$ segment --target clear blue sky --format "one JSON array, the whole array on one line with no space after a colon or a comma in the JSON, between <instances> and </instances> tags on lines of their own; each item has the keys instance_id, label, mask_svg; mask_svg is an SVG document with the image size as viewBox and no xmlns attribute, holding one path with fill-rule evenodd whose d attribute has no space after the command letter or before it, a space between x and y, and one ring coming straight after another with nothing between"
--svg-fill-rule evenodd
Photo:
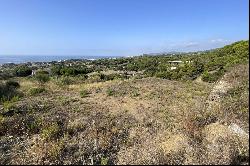
<instances>
[{"instance_id":1,"label":"clear blue sky","mask_svg":"<svg viewBox=\"0 0 250 166\"><path fill-rule=\"evenodd\" d=\"M249 33L249 15L249 4L248 0L0 0L0 54L5 55L17 54L24 55L121 55L136 55L144 53L171 51L187 51L200 50L218 47L239 40L248 39Z\"/></svg>"}]
</instances>

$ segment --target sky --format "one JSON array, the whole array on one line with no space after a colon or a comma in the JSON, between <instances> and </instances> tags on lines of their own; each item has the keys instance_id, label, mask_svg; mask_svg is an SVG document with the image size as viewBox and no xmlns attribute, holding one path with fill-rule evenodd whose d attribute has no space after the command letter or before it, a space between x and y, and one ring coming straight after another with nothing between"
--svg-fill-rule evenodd
<instances>
[{"instance_id":1,"label":"sky","mask_svg":"<svg viewBox=\"0 0 250 166\"><path fill-rule=\"evenodd\" d=\"M249 32L249 0L0 0L0 55L84 55L107 56L131 56L146 53L153 53L175 51L192 51L203 50L220 47L239 40L248 40Z\"/></svg>"}]
</instances>

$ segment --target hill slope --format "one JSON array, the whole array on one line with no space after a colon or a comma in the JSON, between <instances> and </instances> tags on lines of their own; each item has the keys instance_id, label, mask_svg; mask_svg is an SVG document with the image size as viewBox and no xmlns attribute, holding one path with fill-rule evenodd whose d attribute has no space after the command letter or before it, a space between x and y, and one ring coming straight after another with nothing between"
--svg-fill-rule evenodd
<instances>
[{"instance_id":1,"label":"hill slope","mask_svg":"<svg viewBox=\"0 0 250 166\"><path fill-rule=\"evenodd\" d=\"M20 84L18 91L22 92L22 97L4 101L0 106L0 164L246 164L249 156L249 130L249 111L248 107L249 85L249 66L245 60L231 65L224 60L225 74L221 75L218 80L212 83L202 81L163 79L154 77L136 78L121 80L117 79L101 82L81 82L63 86L52 80L44 84L45 91L30 93L34 87L41 88L32 78L15 78ZM229 52L224 56L238 55L237 51L233 53ZM239 57L246 53L240 51ZM237 43L231 47L237 48Z\"/></svg>"}]
</instances>

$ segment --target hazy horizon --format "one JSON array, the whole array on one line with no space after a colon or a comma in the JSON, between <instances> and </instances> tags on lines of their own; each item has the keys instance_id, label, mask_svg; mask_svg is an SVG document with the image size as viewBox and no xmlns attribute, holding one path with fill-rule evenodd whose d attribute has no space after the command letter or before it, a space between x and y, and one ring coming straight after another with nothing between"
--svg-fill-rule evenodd
<instances>
[{"instance_id":1,"label":"hazy horizon","mask_svg":"<svg viewBox=\"0 0 250 166\"><path fill-rule=\"evenodd\" d=\"M114 55L103 55L105 54L101 55L102 54L98 55L94 55L80 54L0 54L0 56L63 56L61 57L66 56L66 57L75 56L85 56L92 57L90 56L95 57L121 57L138 56L143 55L143 54L166 53L178 52L183 53L192 52L203 51L210 50L218 48L221 48L219 47L215 47L211 48L197 50L187 51L180 50L176 50L172 49L167 51L151 52L144 52L139 54L133 55L118 55L120 54ZM231 44L238 41L242 41L241 40L237 40L237 41L228 42L228 43L221 45L221 47L224 47L226 45ZM250 40L248 39L241 39L244 40Z\"/></svg>"}]
</instances>

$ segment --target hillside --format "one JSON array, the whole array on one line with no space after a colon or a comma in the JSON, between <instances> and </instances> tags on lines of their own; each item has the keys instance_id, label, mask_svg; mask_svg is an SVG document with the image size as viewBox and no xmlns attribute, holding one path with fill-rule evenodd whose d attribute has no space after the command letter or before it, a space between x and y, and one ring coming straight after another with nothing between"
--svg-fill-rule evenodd
<instances>
[{"instance_id":1,"label":"hillside","mask_svg":"<svg viewBox=\"0 0 250 166\"><path fill-rule=\"evenodd\" d=\"M30 76L30 67L26 66L6 68L2 71L0 89L0 164L136 164L248 164L249 154L249 104L248 100L249 92L249 58L248 41L240 41L216 50L193 55L179 55L173 57L157 56L147 56L83 62L72 66L67 64L60 65L56 64L50 67L51 73L40 69L35 75ZM183 63L172 66L168 61L182 61ZM170 67L177 67L172 71Z\"/></svg>"}]
</instances>

